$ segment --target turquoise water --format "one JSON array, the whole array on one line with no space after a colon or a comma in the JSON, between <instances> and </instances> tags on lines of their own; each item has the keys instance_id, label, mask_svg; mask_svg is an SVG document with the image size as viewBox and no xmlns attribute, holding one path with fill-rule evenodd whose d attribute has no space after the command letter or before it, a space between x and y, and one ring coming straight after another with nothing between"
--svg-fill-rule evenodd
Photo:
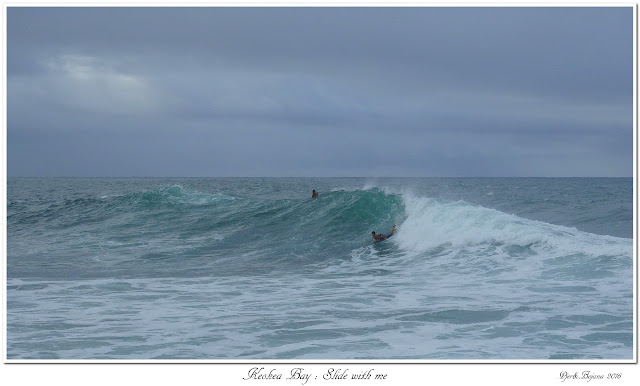
<instances>
[{"instance_id":1,"label":"turquoise water","mask_svg":"<svg viewBox=\"0 0 640 386\"><path fill-rule=\"evenodd\" d=\"M9 178L7 203L8 275L7 302L7 358L12 359L555 359L632 359L633 179L579 178L418 178L376 179L354 178L245 178L89 179ZM373 245L370 231L387 233L393 224L399 224L394 238ZM312 188L321 194L312 201Z\"/></svg>"}]
</instances>

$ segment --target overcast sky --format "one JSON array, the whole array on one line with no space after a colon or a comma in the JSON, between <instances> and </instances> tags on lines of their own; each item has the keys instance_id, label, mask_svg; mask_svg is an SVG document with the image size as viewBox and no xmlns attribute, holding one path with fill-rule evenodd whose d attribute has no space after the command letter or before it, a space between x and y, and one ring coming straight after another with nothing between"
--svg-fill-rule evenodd
<instances>
[{"instance_id":1,"label":"overcast sky","mask_svg":"<svg viewBox=\"0 0 640 386\"><path fill-rule=\"evenodd\" d=\"M633 8L76 8L7 8L7 139L9 176L633 176Z\"/></svg>"}]
</instances>

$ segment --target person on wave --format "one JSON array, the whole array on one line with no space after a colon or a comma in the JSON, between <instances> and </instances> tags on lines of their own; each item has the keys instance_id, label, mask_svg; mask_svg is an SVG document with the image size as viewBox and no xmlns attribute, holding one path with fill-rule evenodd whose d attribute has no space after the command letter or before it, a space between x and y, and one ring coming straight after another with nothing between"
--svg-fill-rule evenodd
<instances>
[{"instance_id":1,"label":"person on wave","mask_svg":"<svg viewBox=\"0 0 640 386\"><path fill-rule=\"evenodd\" d=\"M376 242L384 240L391 237L394 233L396 228L396 225L394 224L389 235L377 234L373 231L372 230L371 234L374 239L374 242Z\"/></svg>"},{"instance_id":2,"label":"person on wave","mask_svg":"<svg viewBox=\"0 0 640 386\"><path fill-rule=\"evenodd\" d=\"M312 198L316 198L318 197L318 193L314 190L312 192Z\"/></svg>"}]
</instances>

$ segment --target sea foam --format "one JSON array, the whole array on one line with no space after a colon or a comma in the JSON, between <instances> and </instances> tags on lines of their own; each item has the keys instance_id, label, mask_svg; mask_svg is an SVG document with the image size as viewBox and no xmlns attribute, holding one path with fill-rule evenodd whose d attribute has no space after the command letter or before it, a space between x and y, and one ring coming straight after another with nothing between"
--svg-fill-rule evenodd
<instances>
[{"instance_id":1,"label":"sea foam","mask_svg":"<svg viewBox=\"0 0 640 386\"><path fill-rule=\"evenodd\" d=\"M527 219L493 209L471 204L463 201L453 202L417 196L410 193L403 193L403 198L407 219L402 223L395 240L400 247L411 251L424 252L446 245L456 248L472 245L487 244L504 244L525 247L531 246L555 250L563 254L579 253L592 256L614 256L627 255L631 252L632 240L618 237L590 234L574 228Z\"/></svg>"}]
</instances>

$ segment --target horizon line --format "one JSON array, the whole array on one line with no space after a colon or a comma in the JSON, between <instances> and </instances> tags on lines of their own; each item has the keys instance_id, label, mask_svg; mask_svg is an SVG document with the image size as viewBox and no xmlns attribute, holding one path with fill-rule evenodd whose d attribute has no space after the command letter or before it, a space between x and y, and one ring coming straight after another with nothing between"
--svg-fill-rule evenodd
<instances>
[{"instance_id":1,"label":"horizon line","mask_svg":"<svg viewBox=\"0 0 640 386\"><path fill-rule=\"evenodd\" d=\"M634 176L6 176L6 178L150 178L148 179L155 178L634 178Z\"/></svg>"}]
</instances>

